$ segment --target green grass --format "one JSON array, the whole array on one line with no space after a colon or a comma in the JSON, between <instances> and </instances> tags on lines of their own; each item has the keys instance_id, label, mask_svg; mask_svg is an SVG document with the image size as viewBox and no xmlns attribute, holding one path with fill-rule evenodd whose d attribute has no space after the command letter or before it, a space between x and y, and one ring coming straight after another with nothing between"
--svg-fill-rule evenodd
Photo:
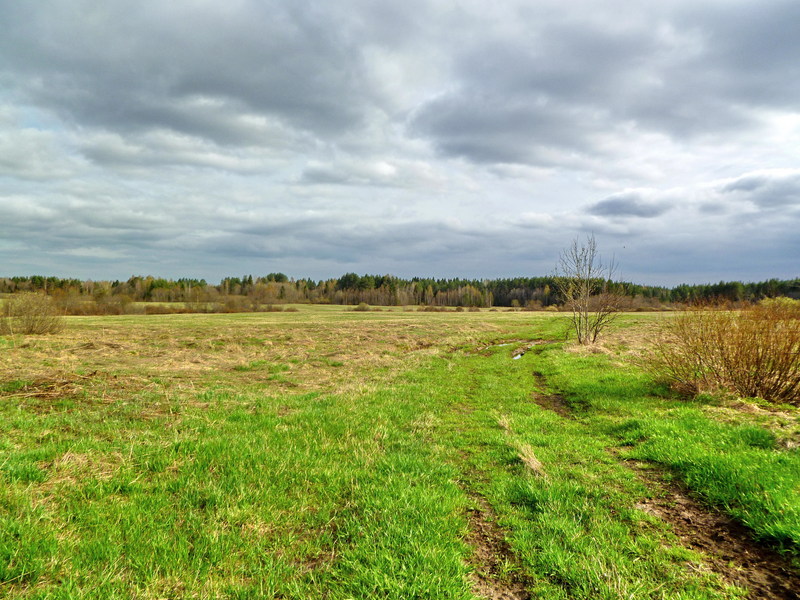
<instances>
[{"instance_id":1,"label":"green grass","mask_svg":"<svg viewBox=\"0 0 800 600\"><path fill-rule=\"evenodd\" d=\"M699 560L696 555L678 546L663 543L666 529L633 507L648 492L632 473L606 452L610 440L601 433L588 431L582 423L568 421L531 403L530 364L539 364L534 356L511 362L508 350L499 349L489 357L457 359L425 373L416 373L417 383L433 397L438 388L433 384L447 373L463 373L464 379L460 386L450 378L450 391L441 391L443 401L456 390L458 401L450 397L451 410L433 418L428 435L446 452L448 462L458 466L463 488L475 490L489 500L510 536L509 541L525 573L532 579L531 593L534 598L737 598L740 591L726 587L711 575L700 576L687 570L685 564ZM544 475L534 472L521 461L519 449L525 443L542 463Z\"/></svg>"},{"instance_id":2,"label":"green grass","mask_svg":"<svg viewBox=\"0 0 800 600\"><path fill-rule=\"evenodd\" d=\"M182 409L174 415L151 420L137 418L137 410L105 410L95 415L78 414L12 421L11 427L31 433L45 429L73 430L74 434L13 454L15 461L6 463L1 491L3 543L0 547L0 579L21 589L43 579L58 583L29 593L30 597L109 597L141 594L158 597L179 591L190 595L319 597L324 589L339 597L389 594L393 597L424 597L424 591L442 588L444 597L468 597L461 577L463 544L459 541L461 498L455 485L441 485L450 475L448 468L437 463L421 442L397 427L397 420L409 420L409 407L386 393L368 400L307 396L288 398L231 397L209 392L204 410ZM375 404L389 409L374 412Z\"/></svg>"},{"instance_id":3,"label":"green grass","mask_svg":"<svg viewBox=\"0 0 800 600\"><path fill-rule=\"evenodd\" d=\"M489 502L514 554L506 560L507 576L524 575L533 598L738 598L743 594L700 566L701 557L678 544L666 525L635 508L650 492L608 448L623 445L632 456L665 464L712 502L768 519L760 535L797 550L796 499L783 495L797 485L796 454L779 449L772 433L751 423L728 423L667 395L634 367L611 364L609 357L566 354L559 345L537 347L519 360L511 360L512 346L484 348L496 341L559 337L564 327L559 318L521 313L356 313L326 309L318 311L246 315L77 318L60 337L31 339L28 346L14 345L15 377L0 383L0 595L12 598L435 598L472 599L468 512L478 496ZM531 402L539 370L574 403L579 419L570 421ZM759 509L733 467L746 464L775 478L761 480ZM730 460L728 500L703 487L707 481L725 480L716 461ZM535 454L542 472L532 470L522 458ZM33 388L47 392L42 396L18 395Z\"/></svg>"},{"instance_id":4,"label":"green grass","mask_svg":"<svg viewBox=\"0 0 800 600\"><path fill-rule=\"evenodd\" d=\"M756 536L796 557L800 557L800 453L797 448L782 447L776 443L776 433L763 425L750 415L740 416L732 421L719 419L716 407L720 400L706 396L693 401L676 397L636 367L629 364L613 366L606 355L577 356L548 348L540 355L541 369L553 387L564 394L581 420L594 431L607 433L628 450L622 456L660 464L683 481L710 504L721 508L754 531ZM782 429L797 436L799 420L796 408L784 421Z\"/></svg>"}]
</instances>

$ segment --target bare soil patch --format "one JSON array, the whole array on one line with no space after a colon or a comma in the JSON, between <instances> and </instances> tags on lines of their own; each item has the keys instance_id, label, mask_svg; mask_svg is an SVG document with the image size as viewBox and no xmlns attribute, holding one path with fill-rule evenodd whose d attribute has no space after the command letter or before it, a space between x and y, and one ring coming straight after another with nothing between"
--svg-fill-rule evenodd
<instances>
[{"instance_id":1,"label":"bare soil patch","mask_svg":"<svg viewBox=\"0 0 800 600\"><path fill-rule=\"evenodd\" d=\"M469 563L474 569L470 577L473 585L473 590L477 595L490 600L528 600L530 596L526 589L526 578L520 573L518 563L505 538L504 532L496 523L492 509L483 497L475 494L470 494L474 507L468 510L469 529L466 540L475 549Z\"/></svg>"},{"instance_id":2,"label":"bare soil patch","mask_svg":"<svg viewBox=\"0 0 800 600\"><path fill-rule=\"evenodd\" d=\"M547 394L536 390L532 395L533 400L541 407L556 413L561 416L568 419L574 419L574 416L565 398L558 394ZM533 373L537 388L542 389L546 388L546 383L543 374L535 370Z\"/></svg>"},{"instance_id":3,"label":"bare soil patch","mask_svg":"<svg viewBox=\"0 0 800 600\"><path fill-rule=\"evenodd\" d=\"M674 532L684 545L697 551L702 552L709 567L729 582L748 589L751 598L767 600L800 600L800 574L792 570L788 560L776 552L757 543L748 529L720 512L709 509L693 498L685 487L675 481L666 481L658 470L644 463L632 461L625 461L656 494L638 504L637 508L655 516L671 525Z\"/></svg>"}]
</instances>

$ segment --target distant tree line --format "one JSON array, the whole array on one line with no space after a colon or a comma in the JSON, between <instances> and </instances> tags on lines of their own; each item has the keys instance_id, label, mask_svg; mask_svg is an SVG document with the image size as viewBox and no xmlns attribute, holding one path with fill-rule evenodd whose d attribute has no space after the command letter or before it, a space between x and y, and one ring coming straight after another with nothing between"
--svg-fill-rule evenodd
<instances>
[{"instance_id":1,"label":"distant tree line","mask_svg":"<svg viewBox=\"0 0 800 600\"><path fill-rule=\"evenodd\" d=\"M183 303L186 308L193 311L216 310L229 311L258 310L265 305L296 303L395 305L420 305L446 307L523 307L541 309L562 304L554 277L539 277L473 280L454 278L444 279L422 278L403 279L389 275L359 275L352 272L330 280L293 279L282 273L272 273L259 277L250 275L225 277L216 286L203 279L180 278L176 280L146 276L134 276L125 281L99 281L39 276L0 277L0 293L5 294L28 291L42 292L55 298L68 314L79 314L93 303L91 312L124 312L126 305L134 302ZM630 300L632 308L658 308L666 305L717 302L754 302L765 298L784 297L800 298L800 278L789 280L772 279L758 283L728 282L694 285L684 284L674 287L648 286L625 282L606 282L608 289L619 292Z\"/></svg>"}]
</instances>

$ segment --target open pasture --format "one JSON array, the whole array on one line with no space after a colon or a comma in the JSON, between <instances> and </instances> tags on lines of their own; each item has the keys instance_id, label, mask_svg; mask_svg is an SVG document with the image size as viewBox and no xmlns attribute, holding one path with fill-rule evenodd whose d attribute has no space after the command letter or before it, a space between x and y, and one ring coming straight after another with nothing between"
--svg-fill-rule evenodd
<instances>
[{"instance_id":1,"label":"open pasture","mask_svg":"<svg viewBox=\"0 0 800 600\"><path fill-rule=\"evenodd\" d=\"M625 315L595 352L575 351L564 340L566 321L558 314L515 312L357 312L340 307L301 306L297 312L214 315L170 315L69 318L64 332L53 336L0 336L0 598L454 598L747 598L790 598L800 587L797 571L800 546L800 421L797 408L724 398L680 399L636 365L663 315Z\"/></svg>"}]
</instances>

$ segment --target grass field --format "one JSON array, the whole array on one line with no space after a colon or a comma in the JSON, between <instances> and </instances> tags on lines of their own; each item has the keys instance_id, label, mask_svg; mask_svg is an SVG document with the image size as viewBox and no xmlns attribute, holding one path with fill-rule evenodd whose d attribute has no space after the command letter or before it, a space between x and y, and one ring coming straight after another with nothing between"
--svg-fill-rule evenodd
<instances>
[{"instance_id":1,"label":"grass field","mask_svg":"<svg viewBox=\"0 0 800 600\"><path fill-rule=\"evenodd\" d=\"M767 408L757 401L711 398L680 400L635 365L661 315L627 315L595 352L577 351L564 341L565 321L559 315L516 312L421 313L395 310L356 312L340 307L299 307L298 312L219 315L176 315L69 318L65 332L54 336L0 337L0 598L456 598L745 598L748 585L734 559L699 549L666 516L665 490L676 484L703 507L717 507L785 558L785 570L748 597L790 597L800 554L800 413L793 407Z\"/></svg>"}]
</instances>

